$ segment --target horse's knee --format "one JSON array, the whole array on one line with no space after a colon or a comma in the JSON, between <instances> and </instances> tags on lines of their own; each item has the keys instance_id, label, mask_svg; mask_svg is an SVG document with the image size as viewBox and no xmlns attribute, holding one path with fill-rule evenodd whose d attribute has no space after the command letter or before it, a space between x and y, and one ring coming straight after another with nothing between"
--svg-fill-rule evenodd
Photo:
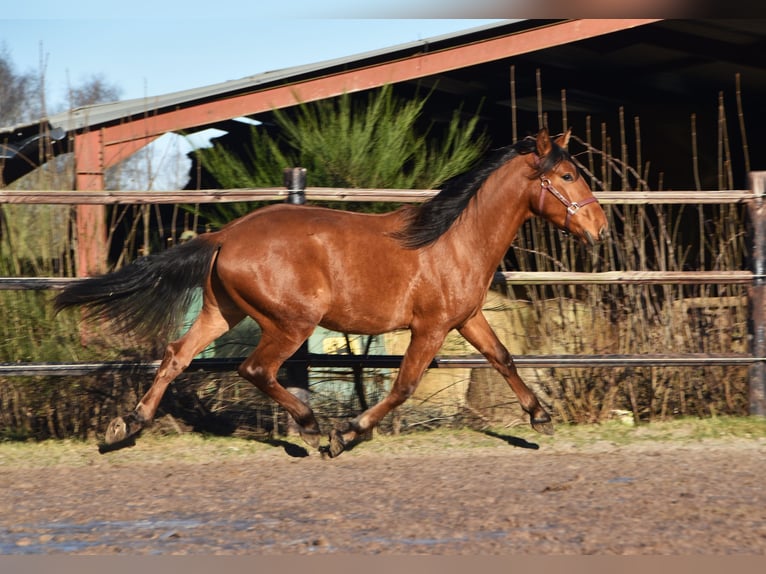
<instances>
[{"instance_id":1,"label":"horse's knee","mask_svg":"<svg viewBox=\"0 0 766 574\"><path fill-rule=\"evenodd\" d=\"M495 367L503 376L507 377L518 376L518 372L512 355L505 348L504 351L498 359Z\"/></svg>"}]
</instances>

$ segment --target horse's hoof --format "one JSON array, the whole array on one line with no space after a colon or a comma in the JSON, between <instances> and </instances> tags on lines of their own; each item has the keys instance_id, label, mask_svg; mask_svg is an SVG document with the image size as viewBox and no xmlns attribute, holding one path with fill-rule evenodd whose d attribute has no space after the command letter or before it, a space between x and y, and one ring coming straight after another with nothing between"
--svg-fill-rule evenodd
<instances>
[{"instance_id":1,"label":"horse's hoof","mask_svg":"<svg viewBox=\"0 0 766 574\"><path fill-rule=\"evenodd\" d=\"M312 449L318 449L320 444L321 436L319 430L312 430L301 428L300 431L300 435L303 441L308 444Z\"/></svg>"},{"instance_id":2,"label":"horse's hoof","mask_svg":"<svg viewBox=\"0 0 766 574\"><path fill-rule=\"evenodd\" d=\"M135 413L131 413L123 417L118 417L112 420L107 427L104 439L104 444L106 447L113 446L110 450L114 450L123 446L132 446L134 443L134 437L140 433L144 424Z\"/></svg>"},{"instance_id":3,"label":"horse's hoof","mask_svg":"<svg viewBox=\"0 0 766 574\"><path fill-rule=\"evenodd\" d=\"M539 419L531 419L531 425L534 430L542 434L549 435L553 435L555 431L554 426L549 416L547 420Z\"/></svg>"},{"instance_id":4,"label":"horse's hoof","mask_svg":"<svg viewBox=\"0 0 766 574\"><path fill-rule=\"evenodd\" d=\"M106 445L110 445L124 441L128 436L128 425L123 417L117 417L111 421L107 427L105 434L104 441Z\"/></svg>"},{"instance_id":5,"label":"horse's hoof","mask_svg":"<svg viewBox=\"0 0 766 574\"><path fill-rule=\"evenodd\" d=\"M338 430L334 429L330 433L329 437L330 441L329 445L322 448L322 453L327 454L330 458L334 458L340 455L346 448L346 442L343 438L342 434Z\"/></svg>"},{"instance_id":6,"label":"horse's hoof","mask_svg":"<svg viewBox=\"0 0 766 574\"><path fill-rule=\"evenodd\" d=\"M323 456L329 456L330 458L334 458L338 456L343 452L350 449L354 446L354 441L343 438L343 431L336 428L330 431L330 444L319 447L319 452L321 452Z\"/></svg>"},{"instance_id":7,"label":"horse's hoof","mask_svg":"<svg viewBox=\"0 0 766 574\"><path fill-rule=\"evenodd\" d=\"M135 446L135 437L141 429L140 425L136 428L136 421L131 425L127 419L122 417L117 417L110 422L105 433L104 442L98 446L98 450L102 454L128 447Z\"/></svg>"}]
</instances>

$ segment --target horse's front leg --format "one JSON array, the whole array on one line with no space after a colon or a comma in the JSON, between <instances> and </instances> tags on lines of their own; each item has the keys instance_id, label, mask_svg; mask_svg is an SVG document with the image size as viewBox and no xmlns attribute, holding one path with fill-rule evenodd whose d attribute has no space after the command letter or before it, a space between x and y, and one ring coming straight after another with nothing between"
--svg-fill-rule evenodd
<instances>
[{"instance_id":1,"label":"horse's front leg","mask_svg":"<svg viewBox=\"0 0 766 574\"><path fill-rule=\"evenodd\" d=\"M494 368L503 376L517 396L524 411L530 415L531 426L537 431L544 434L553 434L554 430L550 415L542 406L535 395L522 380L519 376L511 355L492 329L483 313L479 312L458 329L462 336L487 358Z\"/></svg>"},{"instance_id":2,"label":"horse's front leg","mask_svg":"<svg viewBox=\"0 0 766 574\"><path fill-rule=\"evenodd\" d=\"M417 330L413 329L410 343L401 363L398 374L388 395L378 403L351 420L338 425L330 432L330 445L323 450L331 457L335 457L351 446L363 435L374 428L391 410L405 402L415 390L424 372L439 349L447 333L431 332L419 334Z\"/></svg>"}]
</instances>

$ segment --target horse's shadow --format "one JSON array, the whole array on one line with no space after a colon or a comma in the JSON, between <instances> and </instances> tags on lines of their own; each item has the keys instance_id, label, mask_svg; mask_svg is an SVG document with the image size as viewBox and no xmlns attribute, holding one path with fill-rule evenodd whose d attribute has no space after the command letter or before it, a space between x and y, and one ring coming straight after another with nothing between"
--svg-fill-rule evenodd
<instances>
[{"instance_id":1,"label":"horse's shadow","mask_svg":"<svg viewBox=\"0 0 766 574\"><path fill-rule=\"evenodd\" d=\"M287 455L294 458L302 458L310 456L310 455L307 449L299 445L285 440L271 438L267 439L259 439L259 442L275 447L282 447Z\"/></svg>"},{"instance_id":2,"label":"horse's shadow","mask_svg":"<svg viewBox=\"0 0 766 574\"><path fill-rule=\"evenodd\" d=\"M522 438L509 435L503 435L486 429L483 434L502 440L514 447L535 450L539 450L540 446L536 443L530 442Z\"/></svg>"},{"instance_id":3,"label":"horse's shadow","mask_svg":"<svg viewBox=\"0 0 766 574\"><path fill-rule=\"evenodd\" d=\"M303 458L311 456L309 451L304 447L285 440L272 438L265 439L256 439L258 441L273 447L283 448L284 452L289 456L295 458ZM504 435L486 429L482 434L504 441L514 447L535 450L541 448L538 444L530 442L522 438L509 435ZM98 446L100 454L103 454L129 447L135 446L137 434L117 443L109 445L103 443ZM346 450L350 450L360 442L364 442L360 440L348 444Z\"/></svg>"},{"instance_id":4,"label":"horse's shadow","mask_svg":"<svg viewBox=\"0 0 766 574\"><path fill-rule=\"evenodd\" d=\"M271 446L283 448L286 454L291 457L298 458L302 458L310 456L307 449L294 443L280 439L270 438L268 439L260 439L260 441ZM500 434L486 429L482 434L504 441L511 446L518 448L522 448L532 450L539 450L540 446L536 443L530 442L522 438L509 435ZM348 445L346 450L351 450L357 443L355 442Z\"/></svg>"}]
</instances>

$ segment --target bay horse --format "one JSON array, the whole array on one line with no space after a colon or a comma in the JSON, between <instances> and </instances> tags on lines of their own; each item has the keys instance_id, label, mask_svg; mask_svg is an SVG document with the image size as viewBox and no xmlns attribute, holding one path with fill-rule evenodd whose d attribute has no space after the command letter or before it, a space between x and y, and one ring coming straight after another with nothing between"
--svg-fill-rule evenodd
<instances>
[{"instance_id":1,"label":"bay horse","mask_svg":"<svg viewBox=\"0 0 766 574\"><path fill-rule=\"evenodd\" d=\"M554 139L544 130L496 152L489 162L445 184L439 193L420 206L408 205L385 214L364 214L304 205L275 204L254 211L216 230L167 250L138 259L114 272L73 282L55 297L56 310L83 305L86 316L109 320L116 329L148 338L166 337L177 330L194 289L203 287L203 303L199 315L185 334L167 346L153 383L131 413L111 420L105 434L105 444L120 445L152 421L166 388L205 347L249 315L259 324L263 335L251 355L242 362L237 372L282 406L297 421L303 441L335 458L410 396L450 330L455 329L482 354L512 387L536 432L553 433L551 417L519 376L510 353L494 333L482 311L483 302L497 268L525 220L537 214L588 245L606 237L607 218L566 149L570 131ZM317 325L339 332L372 335L409 328L412 337L388 396L351 420L337 424L329 433L329 446L320 446L320 429L312 409L288 391L276 380L278 369L312 333Z\"/></svg>"}]
</instances>

